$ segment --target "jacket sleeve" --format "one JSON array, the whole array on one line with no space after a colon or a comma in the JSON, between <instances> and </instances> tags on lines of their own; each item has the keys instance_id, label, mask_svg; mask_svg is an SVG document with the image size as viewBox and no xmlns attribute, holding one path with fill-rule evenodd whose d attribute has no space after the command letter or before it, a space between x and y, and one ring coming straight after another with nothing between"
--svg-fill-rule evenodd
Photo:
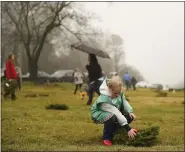
<instances>
[{"instance_id":1,"label":"jacket sleeve","mask_svg":"<svg viewBox=\"0 0 185 152\"><path fill-rule=\"evenodd\" d=\"M75 79L76 77L76 71L73 76Z\"/></svg>"},{"instance_id":2,"label":"jacket sleeve","mask_svg":"<svg viewBox=\"0 0 185 152\"><path fill-rule=\"evenodd\" d=\"M131 129L131 128L128 123L127 120L123 114L122 116L122 113L115 107L107 103L103 103L100 105L100 109L104 111L106 111L112 113L116 116L117 120L121 127L122 126L123 126L127 132Z\"/></svg>"},{"instance_id":3,"label":"jacket sleeve","mask_svg":"<svg viewBox=\"0 0 185 152\"><path fill-rule=\"evenodd\" d=\"M85 76L81 73L80 73L82 78Z\"/></svg>"},{"instance_id":4,"label":"jacket sleeve","mask_svg":"<svg viewBox=\"0 0 185 152\"><path fill-rule=\"evenodd\" d=\"M122 103L123 101L124 113L129 114L129 113L133 113L133 109L126 99L125 98L124 94L122 97L123 100Z\"/></svg>"},{"instance_id":5,"label":"jacket sleeve","mask_svg":"<svg viewBox=\"0 0 185 152\"><path fill-rule=\"evenodd\" d=\"M102 73L102 69L100 65L98 63L98 72L102 74L100 75L104 75Z\"/></svg>"},{"instance_id":6,"label":"jacket sleeve","mask_svg":"<svg viewBox=\"0 0 185 152\"><path fill-rule=\"evenodd\" d=\"M115 114L116 117L120 125L123 126L127 124L128 124L127 121L127 120L117 108L107 103L102 103L100 106L100 108L101 110L109 112Z\"/></svg>"}]
</instances>

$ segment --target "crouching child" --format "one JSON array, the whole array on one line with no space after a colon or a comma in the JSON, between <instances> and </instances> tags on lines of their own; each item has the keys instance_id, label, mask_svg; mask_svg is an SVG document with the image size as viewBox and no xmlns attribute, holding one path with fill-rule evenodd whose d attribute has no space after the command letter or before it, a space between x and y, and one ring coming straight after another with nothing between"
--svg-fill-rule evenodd
<instances>
[{"instance_id":1,"label":"crouching child","mask_svg":"<svg viewBox=\"0 0 185 152\"><path fill-rule=\"evenodd\" d=\"M134 139L136 135L136 130L131 128L130 124L136 117L133 112L133 109L125 98L122 92L122 86L123 88L122 82L119 76L115 76L108 80L104 80L104 81L100 87L100 94L101 94L93 105L91 109L91 114L92 120L96 123L100 123L104 124L103 137L103 144L106 146L110 146L112 145L112 141L114 134L119 127L124 127L128 134L129 138Z\"/></svg>"}]
</instances>

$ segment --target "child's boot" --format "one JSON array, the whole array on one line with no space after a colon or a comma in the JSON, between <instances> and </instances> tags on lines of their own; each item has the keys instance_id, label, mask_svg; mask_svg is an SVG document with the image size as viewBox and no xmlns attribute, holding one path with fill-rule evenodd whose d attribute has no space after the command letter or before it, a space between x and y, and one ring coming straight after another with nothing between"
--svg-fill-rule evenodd
<instances>
[{"instance_id":1,"label":"child's boot","mask_svg":"<svg viewBox=\"0 0 185 152\"><path fill-rule=\"evenodd\" d=\"M103 144L106 146L112 146L112 142L109 140L103 140Z\"/></svg>"}]
</instances>

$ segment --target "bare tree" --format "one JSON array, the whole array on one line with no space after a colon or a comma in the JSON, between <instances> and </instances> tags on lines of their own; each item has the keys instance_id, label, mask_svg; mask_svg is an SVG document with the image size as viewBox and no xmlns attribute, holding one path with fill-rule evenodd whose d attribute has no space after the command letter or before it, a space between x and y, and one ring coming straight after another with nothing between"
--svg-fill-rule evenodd
<instances>
[{"instance_id":1,"label":"bare tree","mask_svg":"<svg viewBox=\"0 0 185 152\"><path fill-rule=\"evenodd\" d=\"M71 25L80 25L82 30L87 25L88 19L88 14L79 13L76 9L74 9L75 5L70 2L65 1L65 2L37 2L19 2L2 2L2 18L7 21L3 23L3 27L9 24L15 29L16 33L16 40L20 41L23 45L28 59L28 67L30 74L31 81L37 77L38 65L39 58L45 44L45 43L51 39L52 33L56 29L60 29L64 35L64 33L69 33L73 35L80 41L81 33L75 32Z\"/></svg>"},{"instance_id":2,"label":"bare tree","mask_svg":"<svg viewBox=\"0 0 185 152\"><path fill-rule=\"evenodd\" d=\"M119 74L120 72L121 67L120 66L120 62L123 58L124 54L123 48L119 46L115 47L113 55L113 59L115 71Z\"/></svg>"},{"instance_id":3,"label":"bare tree","mask_svg":"<svg viewBox=\"0 0 185 152\"><path fill-rule=\"evenodd\" d=\"M17 53L15 48L17 48L17 43L15 39L15 36L14 35L16 34L14 30L8 25L6 26L2 26L1 29L1 38L2 36L1 41L1 67L3 67L5 60L7 57L7 56L10 52L14 52L16 55ZM3 25L4 21L2 18L2 23Z\"/></svg>"},{"instance_id":4,"label":"bare tree","mask_svg":"<svg viewBox=\"0 0 185 152\"><path fill-rule=\"evenodd\" d=\"M112 35L107 36L107 40L106 45L109 49L109 51L112 55L112 58L114 66L114 69L119 75L120 71L120 61L122 60L123 63L124 61L124 55L123 40L119 35L112 34Z\"/></svg>"}]
</instances>

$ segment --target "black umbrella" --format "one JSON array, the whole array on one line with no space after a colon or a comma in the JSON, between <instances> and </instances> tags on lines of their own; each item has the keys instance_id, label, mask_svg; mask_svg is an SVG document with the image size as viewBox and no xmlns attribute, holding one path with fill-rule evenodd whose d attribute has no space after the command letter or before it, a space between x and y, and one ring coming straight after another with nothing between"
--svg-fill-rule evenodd
<instances>
[{"instance_id":1,"label":"black umbrella","mask_svg":"<svg viewBox=\"0 0 185 152\"><path fill-rule=\"evenodd\" d=\"M74 48L83 52L90 54L94 54L100 57L105 58L109 58L110 60L110 57L107 52L101 51L103 50L93 48L85 45L83 44L79 44L75 45L71 45L72 50Z\"/></svg>"}]
</instances>

